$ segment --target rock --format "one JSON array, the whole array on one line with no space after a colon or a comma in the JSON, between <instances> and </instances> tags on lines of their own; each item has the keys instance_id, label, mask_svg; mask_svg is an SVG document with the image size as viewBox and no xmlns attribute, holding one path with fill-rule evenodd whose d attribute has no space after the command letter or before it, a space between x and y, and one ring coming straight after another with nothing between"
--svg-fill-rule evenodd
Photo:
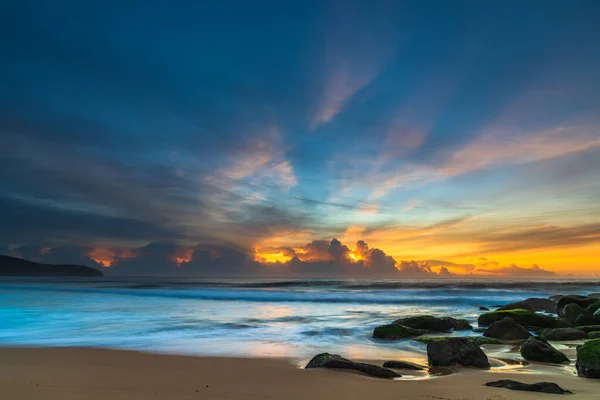
<instances>
[{"instance_id":1,"label":"rock","mask_svg":"<svg viewBox=\"0 0 600 400\"><path fill-rule=\"evenodd\" d=\"M577 329L581 330L589 334L589 333L597 331L600 331L600 325L587 325L585 326L577 326Z\"/></svg>"},{"instance_id":2,"label":"rock","mask_svg":"<svg viewBox=\"0 0 600 400\"><path fill-rule=\"evenodd\" d=\"M504 319L495 322L489 326L483 334L484 336L498 339L503 340L519 340L526 339L532 335L524 328L513 319L509 317L505 317Z\"/></svg>"},{"instance_id":3,"label":"rock","mask_svg":"<svg viewBox=\"0 0 600 400\"><path fill-rule=\"evenodd\" d=\"M427 331L415 329L405 326L398 324L389 324L387 325L377 326L373 332L373 338L380 339L391 339L393 340L410 338L422 335L422 334L427 333Z\"/></svg>"},{"instance_id":4,"label":"rock","mask_svg":"<svg viewBox=\"0 0 600 400\"><path fill-rule=\"evenodd\" d=\"M568 361L568 358L562 353L543 340L534 337L530 337L521 345L520 352L525 360L559 364Z\"/></svg>"},{"instance_id":5,"label":"rock","mask_svg":"<svg viewBox=\"0 0 600 400\"><path fill-rule=\"evenodd\" d=\"M500 380L486 383L485 386L500 388L505 388L511 390L527 391L544 393L553 394L572 394L572 392L563 389L558 385L554 383L548 382L540 382L532 384L527 384L512 380Z\"/></svg>"},{"instance_id":6,"label":"rock","mask_svg":"<svg viewBox=\"0 0 600 400\"><path fill-rule=\"evenodd\" d=\"M486 307L482 306L479 308L479 310L484 311L490 311L490 309Z\"/></svg>"},{"instance_id":7,"label":"rock","mask_svg":"<svg viewBox=\"0 0 600 400\"><path fill-rule=\"evenodd\" d=\"M600 300L597 299L596 302L595 302L587 307L586 306L586 310L592 313L595 313L599 308L600 310Z\"/></svg>"},{"instance_id":8,"label":"rock","mask_svg":"<svg viewBox=\"0 0 600 400\"><path fill-rule=\"evenodd\" d=\"M477 328L473 328L473 332L482 333L487 329L484 327L475 327Z\"/></svg>"},{"instance_id":9,"label":"rock","mask_svg":"<svg viewBox=\"0 0 600 400\"><path fill-rule=\"evenodd\" d=\"M449 332L453 330L471 330L472 326L465 320L457 319L449 317L441 317L441 318L428 315L423 315L421 316L412 316L399 319L393 322L393 324L398 324L415 329L426 330L436 332Z\"/></svg>"},{"instance_id":10,"label":"rock","mask_svg":"<svg viewBox=\"0 0 600 400\"><path fill-rule=\"evenodd\" d=\"M593 317L594 322L596 322L600 323L600 309L594 312Z\"/></svg>"},{"instance_id":11,"label":"rock","mask_svg":"<svg viewBox=\"0 0 600 400\"><path fill-rule=\"evenodd\" d=\"M479 346L489 344L505 344L501 341L493 338L489 338L480 336L473 336L469 337L462 337L460 338L465 339L474 344ZM413 340L426 344L432 341L442 341L455 338L456 337L450 337L446 336L440 337L432 337L429 336L425 337L418 337Z\"/></svg>"},{"instance_id":12,"label":"rock","mask_svg":"<svg viewBox=\"0 0 600 400\"><path fill-rule=\"evenodd\" d=\"M427 345L428 362L430 367L447 366L453 366L457 364L467 367L471 366L479 368L489 369L490 365L487 357L480 347L463 338L448 338L448 339L436 341L430 341Z\"/></svg>"},{"instance_id":13,"label":"rock","mask_svg":"<svg viewBox=\"0 0 600 400\"><path fill-rule=\"evenodd\" d=\"M502 320L506 317L510 317L522 326L535 326L543 328L553 328L566 327L570 326L567 322L555 317L548 315L525 310L516 309L518 310L514 310L494 311L482 314L477 321L480 326L488 326L495 322Z\"/></svg>"},{"instance_id":14,"label":"rock","mask_svg":"<svg viewBox=\"0 0 600 400\"><path fill-rule=\"evenodd\" d=\"M587 312L584 314L582 314L578 316L577 317L574 325L577 326L594 325L595 321L592 313Z\"/></svg>"},{"instance_id":15,"label":"rock","mask_svg":"<svg viewBox=\"0 0 600 400\"><path fill-rule=\"evenodd\" d=\"M395 360L393 361L388 361L384 362L383 367L387 368L400 369L421 370L427 369L426 368L426 367L413 363L405 361L401 361Z\"/></svg>"},{"instance_id":16,"label":"rock","mask_svg":"<svg viewBox=\"0 0 600 400\"><path fill-rule=\"evenodd\" d=\"M596 339L600 338L600 331L589 332L588 337L590 339Z\"/></svg>"},{"instance_id":17,"label":"rock","mask_svg":"<svg viewBox=\"0 0 600 400\"><path fill-rule=\"evenodd\" d=\"M500 311L504 310L523 309L534 311L541 311L550 312L554 313L556 310L557 302L551 299L541 298L528 298L526 300L506 305L499 308Z\"/></svg>"},{"instance_id":18,"label":"rock","mask_svg":"<svg viewBox=\"0 0 600 400\"><path fill-rule=\"evenodd\" d=\"M584 315L589 314L586 310L579 305L575 303L571 303L562 308L559 314L562 317L568 320L571 324L575 325L577 319L580 315ZM586 324L579 324L582 325L588 325Z\"/></svg>"},{"instance_id":19,"label":"rock","mask_svg":"<svg viewBox=\"0 0 600 400\"><path fill-rule=\"evenodd\" d=\"M362 363L358 363L347 359L335 354L326 353L322 353L317 355L306 365L306 369L314 368L347 369L356 370L371 376L388 379L402 376L389 369L370 364Z\"/></svg>"},{"instance_id":20,"label":"rock","mask_svg":"<svg viewBox=\"0 0 600 400\"><path fill-rule=\"evenodd\" d=\"M589 341L582 345L577 347L577 357L576 368L579 375L589 378L600 379L600 339L595 339Z\"/></svg>"},{"instance_id":21,"label":"rock","mask_svg":"<svg viewBox=\"0 0 600 400\"><path fill-rule=\"evenodd\" d=\"M600 293L592 293L590 294L586 295L590 298L600 298Z\"/></svg>"},{"instance_id":22,"label":"rock","mask_svg":"<svg viewBox=\"0 0 600 400\"><path fill-rule=\"evenodd\" d=\"M569 295L561 298L557 301L556 313L560 315L564 308L569 304L576 304L585 309L585 308L589 306L598 300L594 298L590 298L586 296L573 295Z\"/></svg>"},{"instance_id":23,"label":"rock","mask_svg":"<svg viewBox=\"0 0 600 400\"><path fill-rule=\"evenodd\" d=\"M562 298L567 296L568 295L560 294L555 294L557 295L552 295L548 297L549 299L557 302Z\"/></svg>"},{"instance_id":24,"label":"rock","mask_svg":"<svg viewBox=\"0 0 600 400\"><path fill-rule=\"evenodd\" d=\"M541 332L540 337L545 340L555 341L578 340L585 339L589 336L587 333L581 330L574 328L560 328L556 329L546 329Z\"/></svg>"},{"instance_id":25,"label":"rock","mask_svg":"<svg viewBox=\"0 0 600 400\"><path fill-rule=\"evenodd\" d=\"M519 303L514 303L499 307L497 310L500 311L513 310L517 309L531 311L535 311L535 310L531 305L523 303L524 302L517 302Z\"/></svg>"}]
</instances>

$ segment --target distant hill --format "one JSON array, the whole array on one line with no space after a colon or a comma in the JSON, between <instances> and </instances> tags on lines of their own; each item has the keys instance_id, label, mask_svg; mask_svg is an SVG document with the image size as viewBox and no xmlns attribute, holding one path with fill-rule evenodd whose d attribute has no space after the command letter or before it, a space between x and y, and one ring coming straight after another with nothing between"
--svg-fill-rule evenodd
<instances>
[{"instance_id":1,"label":"distant hill","mask_svg":"<svg viewBox=\"0 0 600 400\"><path fill-rule=\"evenodd\" d=\"M102 272L96 269L90 267L78 265L58 265L38 263L18 258L8 256L0 255L0 276L58 276L81 277L99 277L104 276Z\"/></svg>"}]
</instances>

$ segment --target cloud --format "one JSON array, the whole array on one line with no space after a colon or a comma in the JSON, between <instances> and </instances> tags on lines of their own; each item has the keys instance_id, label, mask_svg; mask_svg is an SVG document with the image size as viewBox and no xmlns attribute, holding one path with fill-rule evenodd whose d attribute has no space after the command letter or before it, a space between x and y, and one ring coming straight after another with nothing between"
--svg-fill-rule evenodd
<instances>
[{"instance_id":1,"label":"cloud","mask_svg":"<svg viewBox=\"0 0 600 400\"><path fill-rule=\"evenodd\" d=\"M485 274L496 277L525 278L553 278L557 277L557 273L540 268L537 264L535 264L529 268L520 267L514 264L511 265L492 269L486 268L477 268L475 271L480 274Z\"/></svg>"},{"instance_id":2,"label":"cloud","mask_svg":"<svg viewBox=\"0 0 600 400\"><path fill-rule=\"evenodd\" d=\"M500 130L485 133L462 149L453 154L446 164L442 167L440 172L444 175L457 175L500 165L509 165L529 163L559 157L593 148L600 146L600 140L597 126L562 126L548 130L539 132L508 132Z\"/></svg>"}]
</instances>

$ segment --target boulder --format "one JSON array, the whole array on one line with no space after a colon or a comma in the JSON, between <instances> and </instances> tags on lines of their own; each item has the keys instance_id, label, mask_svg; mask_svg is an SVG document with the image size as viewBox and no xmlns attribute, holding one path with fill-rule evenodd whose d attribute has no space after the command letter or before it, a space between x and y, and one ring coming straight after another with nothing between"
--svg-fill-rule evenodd
<instances>
[{"instance_id":1,"label":"boulder","mask_svg":"<svg viewBox=\"0 0 600 400\"><path fill-rule=\"evenodd\" d=\"M503 310L524 309L534 311L541 311L550 312L554 313L556 310L557 302L551 299L541 298L530 298L519 302L513 303L500 307L499 310Z\"/></svg>"},{"instance_id":2,"label":"boulder","mask_svg":"<svg viewBox=\"0 0 600 400\"><path fill-rule=\"evenodd\" d=\"M481 311L490 311L490 309L486 307L482 306L478 309Z\"/></svg>"},{"instance_id":3,"label":"boulder","mask_svg":"<svg viewBox=\"0 0 600 400\"><path fill-rule=\"evenodd\" d=\"M560 294L555 294L557 295L552 295L547 298L551 300L557 302L562 298L567 296L568 295Z\"/></svg>"},{"instance_id":4,"label":"boulder","mask_svg":"<svg viewBox=\"0 0 600 400\"><path fill-rule=\"evenodd\" d=\"M548 382L540 382L532 384L527 384L512 380L500 380L486 383L485 386L500 388L505 388L510 390L527 391L544 393L553 394L572 394L572 392L563 389L558 385L554 383Z\"/></svg>"},{"instance_id":5,"label":"boulder","mask_svg":"<svg viewBox=\"0 0 600 400\"><path fill-rule=\"evenodd\" d=\"M597 331L600 331L600 325L586 325L584 326L577 326L577 329L581 330L589 334L589 333Z\"/></svg>"},{"instance_id":6,"label":"boulder","mask_svg":"<svg viewBox=\"0 0 600 400\"><path fill-rule=\"evenodd\" d=\"M477 323L481 326L488 326L495 322L502 320L506 317L510 317L522 326L534 326L542 328L553 328L566 327L570 326L568 322L552 316L521 309L515 310L493 311L480 315Z\"/></svg>"},{"instance_id":7,"label":"boulder","mask_svg":"<svg viewBox=\"0 0 600 400\"><path fill-rule=\"evenodd\" d=\"M497 339L484 337L480 336L473 336L469 337L460 337L465 339L474 344L479 346L489 344L504 344L503 342ZM453 338L455 337L442 336L444 337L435 337L428 336L424 337L418 337L413 340L426 344L432 341L442 341Z\"/></svg>"},{"instance_id":8,"label":"boulder","mask_svg":"<svg viewBox=\"0 0 600 400\"><path fill-rule=\"evenodd\" d=\"M579 375L589 378L600 379L600 339L595 339L589 341L582 345L577 347L577 355L576 368Z\"/></svg>"},{"instance_id":9,"label":"boulder","mask_svg":"<svg viewBox=\"0 0 600 400\"><path fill-rule=\"evenodd\" d=\"M465 320L457 319L449 317L436 317L429 315L420 315L416 316L404 317L393 322L393 324L398 324L415 329L432 331L435 332L450 332L453 330L471 330L472 326Z\"/></svg>"},{"instance_id":10,"label":"boulder","mask_svg":"<svg viewBox=\"0 0 600 400\"><path fill-rule=\"evenodd\" d=\"M471 366L479 368L489 369L490 365L486 355L479 346L463 338L448 338L448 339L436 341L430 341L427 345L428 362L430 367L445 366L453 366L458 364L466 367Z\"/></svg>"},{"instance_id":11,"label":"boulder","mask_svg":"<svg viewBox=\"0 0 600 400\"><path fill-rule=\"evenodd\" d=\"M389 379L402 376L389 369L370 364L354 362L335 354L325 353L321 353L312 358L305 368L307 369L314 368L345 369L355 370L375 377Z\"/></svg>"},{"instance_id":12,"label":"boulder","mask_svg":"<svg viewBox=\"0 0 600 400\"><path fill-rule=\"evenodd\" d=\"M592 313L595 313L599 308L600 310L600 300L597 299L596 302L595 302L587 307L586 306L586 310Z\"/></svg>"},{"instance_id":13,"label":"boulder","mask_svg":"<svg viewBox=\"0 0 600 400\"><path fill-rule=\"evenodd\" d=\"M427 367L423 366L410 362L406 361L394 360L392 361L388 361L384 362L383 367L387 368L400 369L421 370L425 370L426 368Z\"/></svg>"},{"instance_id":14,"label":"boulder","mask_svg":"<svg viewBox=\"0 0 600 400\"><path fill-rule=\"evenodd\" d=\"M592 293L590 294L586 295L590 298L600 298L600 293Z\"/></svg>"},{"instance_id":15,"label":"boulder","mask_svg":"<svg viewBox=\"0 0 600 400\"><path fill-rule=\"evenodd\" d=\"M419 336L427 332L427 331L415 329L405 326L398 324L389 324L387 325L377 326L373 332L373 338L380 339L389 339L393 340L410 338L414 337Z\"/></svg>"},{"instance_id":16,"label":"boulder","mask_svg":"<svg viewBox=\"0 0 600 400\"><path fill-rule=\"evenodd\" d=\"M554 341L579 340L584 339L588 337L587 333L581 330L574 328L559 328L555 329L546 329L541 332L540 337L545 340Z\"/></svg>"},{"instance_id":17,"label":"boulder","mask_svg":"<svg viewBox=\"0 0 600 400\"><path fill-rule=\"evenodd\" d=\"M499 307L497 310L500 311L513 310L520 309L518 310L536 311L532 306L523 302L516 302L518 303L513 303Z\"/></svg>"},{"instance_id":18,"label":"boulder","mask_svg":"<svg viewBox=\"0 0 600 400\"><path fill-rule=\"evenodd\" d=\"M568 358L561 352L557 350L544 340L534 337L530 337L521 345L520 352L525 360L559 364L568 361Z\"/></svg>"},{"instance_id":19,"label":"boulder","mask_svg":"<svg viewBox=\"0 0 600 400\"><path fill-rule=\"evenodd\" d=\"M579 305L575 303L571 303L564 306L559 313L560 316L568 320L571 324L576 326L577 318L581 315L586 315L591 316L591 314L586 310ZM587 325L585 322L579 325Z\"/></svg>"},{"instance_id":20,"label":"boulder","mask_svg":"<svg viewBox=\"0 0 600 400\"><path fill-rule=\"evenodd\" d=\"M585 309L587 307L596 302L598 300L595 298L591 298L586 296L572 295L564 296L557 301L556 313L560 315L563 309L569 304L576 304Z\"/></svg>"},{"instance_id":21,"label":"boulder","mask_svg":"<svg viewBox=\"0 0 600 400\"><path fill-rule=\"evenodd\" d=\"M588 337L590 339L596 339L600 338L600 331L589 332Z\"/></svg>"},{"instance_id":22,"label":"boulder","mask_svg":"<svg viewBox=\"0 0 600 400\"><path fill-rule=\"evenodd\" d=\"M600 309L599 309L594 312L593 317L594 322L596 322L600 323Z\"/></svg>"},{"instance_id":23,"label":"boulder","mask_svg":"<svg viewBox=\"0 0 600 400\"><path fill-rule=\"evenodd\" d=\"M509 317L505 317L504 319L495 322L489 326L483 334L483 335L487 337L494 338L502 340L519 340L526 339L532 335L524 328L513 319Z\"/></svg>"},{"instance_id":24,"label":"boulder","mask_svg":"<svg viewBox=\"0 0 600 400\"><path fill-rule=\"evenodd\" d=\"M575 324L573 325L578 326L592 325L596 322L595 321L592 313L587 312L585 313L580 315L576 317Z\"/></svg>"}]
</instances>

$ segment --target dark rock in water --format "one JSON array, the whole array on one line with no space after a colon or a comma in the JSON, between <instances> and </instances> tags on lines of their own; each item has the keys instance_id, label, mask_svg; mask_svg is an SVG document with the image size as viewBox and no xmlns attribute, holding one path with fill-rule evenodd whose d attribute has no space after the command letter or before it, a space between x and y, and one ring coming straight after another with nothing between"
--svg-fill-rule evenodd
<instances>
[{"instance_id":1,"label":"dark rock in water","mask_svg":"<svg viewBox=\"0 0 600 400\"><path fill-rule=\"evenodd\" d=\"M553 300L549 299L541 298L530 298L519 302L513 303L503 306L498 309L499 311L506 310L522 309L534 311L543 311L550 312L554 313L556 310L557 302Z\"/></svg>"},{"instance_id":2,"label":"dark rock in water","mask_svg":"<svg viewBox=\"0 0 600 400\"><path fill-rule=\"evenodd\" d=\"M490 365L486 355L478 346L463 338L448 338L448 339L437 341L430 341L427 346L428 363L430 367L447 366L453 366L457 364L467 367L471 366L479 368L489 369Z\"/></svg>"},{"instance_id":3,"label":"dark rock in water","mask_svg":"<svg viewBox=\"0 0 600 400\"><path fill-rule=\"evenodd\" d=\"M315 368L346 369L355 370L375 377L389 379L402 376L389 369L370 364L354 362L335 354L326 353L322 353L317 355L306 365L305 369Z\"/></svg>"},{"instance_id":4,"label":"dark rock in water","mask_svg":"<svg viewBox=\"0 0 600 400\"><path fill-rule=\"evenodd\" d=\"M574 328L560 328L556 329L546 329L541 332L540 337L545 340L555 341L576 340L586 339L589 335L587 333L581 330Z\"/></svg>"},{"instance_id":5,"label":"dark rock in water","mask_svg":"<svg viewBox=\"0 0 600 400\"><path fill-rule=\"evenodd\" d=\"M591 339L596 339L600 338L600 331L593 331L588 334L588 338Z\"/></svg>"},{"instance_id":6,"label":"dark rock in water","mask_svg":"<svg viewBox=\"0 0 600 400\"><path fill-rule=\"evenodd\" d=\"M552 316L525 310L516 309L518 310L514 310L494 311L485 313L480 316L477 323L481 326L488 326L495 322L502 320L506 317L510 317L522 326L537 326L543 328L553 328L566 327L570 326L568 322Z\"/></svg>"},{"instance_id":7,"label":"dark rock in water","mask_svg":"<svg viewBox=\"0 0 600 400\"><path fill-rule=\"evenodd\" d=\"M567 356L557 350L544 340L534 337L530 337L521 345L520 352L524 359L530 361L534 361L559 364L568 361Z\"/></svg>"},{"instance_id":8,"label":"dark rock in water","mask_svg":"<svg viewBox=\"0 0 600 400\"><path fill-rule=\"evenodd\" d=\"M473 332L481 333L485 331L487 329L484 327L475 327L477 328L473 328Z\"/></svg>"},{"instance_id":9,"label":"dark rock in water","mask_svg":"<svg viewBox=\"0 0 600 400\"><path fill-rule=\"evenodd\" d=\"M582 345L577 347L577 357L576 368L579 375L589 378L600 379L600 339L595 339L589 341Z\"/></svg>"},{"instance_id":10,"label":"dark rock in water","mask_svg":"<svg viewBox=\"0 0 600 400\"><path fill-rule=\"evenodd\" d=\"M412 316L399 319L393 322L393 324L398 324L415 329L426 330L436 332L449 332L453 330L471 330L472 326L465 320L457 319L449 317L436 317L428 315L422 315L418 316Z\"/></svg>"},{"instance_id":11,"label":"dark rock in water","mask_svg":"<svg viewBox=\"0 0 600 400\"><path fill-rule=\"evenodd\" d=\"M484 336L498 339L503 340L519 340L526 339L532 335L524 328L513 319L509 317L505 317L504 319L495 322L489 326L483 334Z\"/></svg>"},{"instance_id":12,"label":"dark rock in water","mask_svg":"<svg viewBox=\"0 0 600 400\"><path fill-rule=\"evenodd\" d=\"M591 298L600 298L600 293L592 293L590 294L586 295Z\"/></svg>"},{"instance_id":13,"label":"dark rock in water","mask_svg":"<svg viewBox=\"0 0 600 400\"><path fill-rule=\"evenodd\" d=\"M575 303L571 303L565 306L559 313L560 316L568 320L572 325L576 325L577 318L582 315L586 316L586 315L591 317L591 313L590 313L579 305ZM583 323L579 325L587 325L590 323Z\"/></svg>"},{"instance_id":14,"label":"dark rock in water","mask_svg":"<svg viewBox=\"0 0 600 400\"><path fill-rule=\"evenodd\" d=\"M490 311L490 309L486 307L482 306L479 308L479 310L484 311Z\"/></svg>"},{"instance_id":15,"label":"dark rock in water","mask_svg":"<svg viewBox=\"0 0 600 400\"><path fill-rule=\"evenodd\" d=\"M391 339L393 340L410 338L414 337L419 336L427 332L423 330L415 329L403 325L397 324L389 324L387 325L377 326L373 332L373 338L380 339Z\"/></svg>"},{"instance_id":16,"label":"dark rock in water","mask_svg":"<svg viewBox=\"0 0 600 400\"><path fill-rule=\"evenodd\" d=\"M553 394L572 394L572 392L563 389L558 385L554 383L548 382L540 382L532 384L527 384L512 380L498 380L500 381L489 382L484 385L486 386L500 388L505 388L511 390L527 391L544 393Z\"/></svg>"},{"instance_id":17,"label":"dark rock in water","mask_svg":"<svg viewBox=\"0 0 600 400\"><path fill-rule=\"evenodd\" d=\"M596 322L600 323L600 309L594 312L593 317L594 322Z\"/></svg>"},{"instance_id":18,"label":"dark rock in water","mask_svg":"<svg viewBox=\"0 0 600 400\"><path fill-rule=\"evenodd\" d=\"M577 326L577 329L581 330L589 334L589 333L597 331L600 331L600 325L587 325L585 326Z\"/></svg>"},{"instance_id":19,"label":"dark rock in water","mask_svg":"<svg viewBox=\"0 0 600 400\"><path fill-rule=\"evenodd\" d=\"M590 298L586 296L570 295L565 296L558 300L557 304L556 313L560 315L564 308L569 304L576 304L585 309L587 307L596 302L597 298Z\"/></svg>"},{"instance_id":20,"label":"dark rock in water","mask_svg":"<svg viewBox=\"0 0 600 400\"><path fill-rule=\"evenodd\" d=\"M90 267L78 265L58 265L38 263L13 257L0 255L0 276L40 276L85 277L102 277L103 273L96 269Z\"/></svg>"},{"instance_id":21,"label":"dark rock in water","mask_svg":"<svg viewBox=\"0 0 600 400\"><path fill-rule=\"evenodd\" d=\"M473 336L469 337L459 337L466 340L478 346L489 344L504 344L503 342L497 339L480 336ZM418 337L413 340L426 344L432 341L441 341L454 338L454 337L442 336L444 337L435 337L428 336L424 337Z\"/></svg>"},{"instance_id":22,"label":"dark rock in water","mask_svg":"<svg viewBox=\"0 0 600 400\"><path fill-rule=\"evenodd\" d=\"M400 369L421 370L427 369L426 368L426 367L411 362L395 360L396 361L388 361L384 362L383 367L387 368Z\"/></svg>"}]
</instances>

